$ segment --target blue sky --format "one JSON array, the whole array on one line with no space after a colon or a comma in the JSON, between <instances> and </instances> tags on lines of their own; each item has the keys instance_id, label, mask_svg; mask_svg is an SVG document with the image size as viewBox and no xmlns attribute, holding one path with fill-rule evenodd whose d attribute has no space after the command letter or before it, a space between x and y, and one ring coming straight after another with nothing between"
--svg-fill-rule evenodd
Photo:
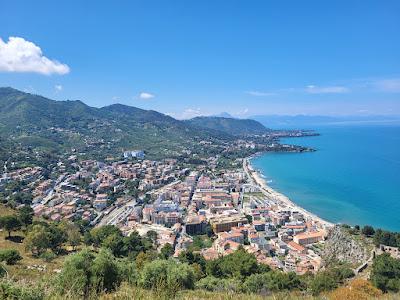
<instances>
[{"instance_id":1,"label":"blue sky","mask_svg":"<svg viewBox=\"0 0 400 300\"><path fill-rule=\"evenodd\" d=\"M304 114L333 115L400 114L400 1L148 1L3 1L0 5L0 86L10 86L56 99L79 99L92 106L103 106L117 102L163 112L179 118L218 113L224 111L240 117L262 114Z\"/></svg>"}]
</instances>

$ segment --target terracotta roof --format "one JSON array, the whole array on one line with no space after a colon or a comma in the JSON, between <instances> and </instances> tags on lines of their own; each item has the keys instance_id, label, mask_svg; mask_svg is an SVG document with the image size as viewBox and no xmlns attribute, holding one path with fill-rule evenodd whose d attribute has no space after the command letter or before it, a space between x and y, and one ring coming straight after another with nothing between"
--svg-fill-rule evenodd
<instances>
[{"instance_id":1,"label":"terracotta roof","mask_svg":"<svg viewBox=\"0 0 400 300\"><path fill-rule=\"evenodd\" d=\"M289 247L293 249L294 250L301 252L302 252L306 249L304 247L296 243L296 242L291 241L287 243Z\"/></svg>"}]
</instances>

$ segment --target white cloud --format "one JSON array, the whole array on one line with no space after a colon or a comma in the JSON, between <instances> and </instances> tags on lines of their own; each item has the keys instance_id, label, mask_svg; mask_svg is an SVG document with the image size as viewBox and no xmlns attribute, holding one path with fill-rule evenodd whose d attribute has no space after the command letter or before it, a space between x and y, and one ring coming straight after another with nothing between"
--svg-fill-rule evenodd
<instances>
[{"instance_id":1,"label":"white cloud","mask_svg":"<svg viewBox=\"0 0 400 300\"><path fill-rule=\"evenodd\" d=\"M394 78L392 79L388 79L380 80L376 81L374 85L380 90L386 92L400 92L400 78Z\"/></svg>"},{"instance_id":2,"label":"white cloud","mask_svg":"<svg viewBox=\"0 0 400 300\"><path fill-rule=\"evenodd\" d=\"M17 37L9 37L8 42L4 42L0 37L0 71L7 72L30 72L44 74L46 75L57 74L63 75L69 73L70 69L66 64L63 64L55 60L52 60L44 56L40 47L31 42L27 41L23 38Z\"/></svg>"},{"instance_id":3,"label":"white cloud","mask_svg":"<svg viewBox=\"0 0 400 300\"><path fill-rule=\"evenodd\" d=\"M61 85L55 85L54 87L56 91L57 92L61 92L63 90L63 86Z\"/></svg>"},{"instance_id":4,"label":"white cloud","mask_svg":"<svg viewBox=\"0 0 400 300\"><path fill-rule=\"evenodd\" d=\"M260 97L271 96L276 95L276 93L269 92L253 91L246 91L245 93L252 96Z\"/></svg>"},{"instance_id":5,"label":"white cloud","mask_svg":"<svg viewBox=\"0 0 400 300\"><path fill-rule=\"evenodd\" d=\"M321 87L313 85L310 85L306 87L306 92L312 94L338 94L347 93L351 90L349 88L342 86L329 86Z\"/></svg>"},{"instance_id":6,"label":"white cloud","mask_svg":"<svg viewBox=\"0 0 400 300\"><path fill-rule=\"evenodd\" d=\"M248 114L249 110L248 108L244 108L244 109L238 112L233 114L234 115L240 117L245 115Z\"/></svg>"},{"instance_id":7,"label":"white cloud","mask_svg":"<svg viewBox=\"0 0 400 300\"><path fill-rule=\"evenodd\" d=\"M154 98L155 96L156 95L146 92L142 92L139 94L139 98L144 100L148 100Z\"/></svg>"},{"instance_id":8,"label":"white cloud","mask_svg":"<svg viewBox=\"0 0 400 300\"><path fill-rule=\"evenodd\" d=\"M205 115L206 114L202 113L200 108L186 108L182 113L180 117L182 119L188 119L193 118L199 116Z\"/></svg>"}]
</instances>

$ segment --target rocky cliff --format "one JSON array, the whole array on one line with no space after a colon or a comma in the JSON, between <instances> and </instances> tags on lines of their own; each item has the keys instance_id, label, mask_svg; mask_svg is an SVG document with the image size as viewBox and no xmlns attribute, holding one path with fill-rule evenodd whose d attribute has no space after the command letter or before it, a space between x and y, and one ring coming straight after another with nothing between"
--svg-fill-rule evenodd
<instances>
[{"instance_id":1,"label":"rocky cliff","mask_svg":"<svg viewBox=\"0 0 400 300\"><path fill-rule=\"evenodd\" d=\"M343 227L337 224L329 233L326 241L325 246L323 253L324 263L325 265L329 265L333 263L342 262L350 264L355 267L356 267L366 261L370 257L370 253L369 246L365 240L361 237L356 235L351 234L348 229Z\"/></svg>"}]
</instances>

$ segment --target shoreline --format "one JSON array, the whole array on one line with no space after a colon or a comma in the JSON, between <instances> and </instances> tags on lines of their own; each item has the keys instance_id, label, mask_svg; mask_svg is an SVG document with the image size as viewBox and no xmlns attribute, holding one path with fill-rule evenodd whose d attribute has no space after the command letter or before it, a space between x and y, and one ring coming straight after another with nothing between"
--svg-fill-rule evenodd
<instances>
[{"instance_id":1,"label":"shoreline","mask_svg":"<svg viewBox=\"0 0 400 300\"><path fill-rule=\"evenodd\" d=\"M250 181L259 188L264 195L283 206L283 207L293 211L297 211L301 212L308 221L312 221L318 224L320 224L323 229L328 229L334 226L335 224L321 218L296 204L285 195L275 190L268 185L266 181L262 176L262 175L259 171L255 170L251 164L250 160L256 156L261 155L261 153L257 153L257 154L243 159L243 169L247 175Z\"/></svg>"}]
</instances>

